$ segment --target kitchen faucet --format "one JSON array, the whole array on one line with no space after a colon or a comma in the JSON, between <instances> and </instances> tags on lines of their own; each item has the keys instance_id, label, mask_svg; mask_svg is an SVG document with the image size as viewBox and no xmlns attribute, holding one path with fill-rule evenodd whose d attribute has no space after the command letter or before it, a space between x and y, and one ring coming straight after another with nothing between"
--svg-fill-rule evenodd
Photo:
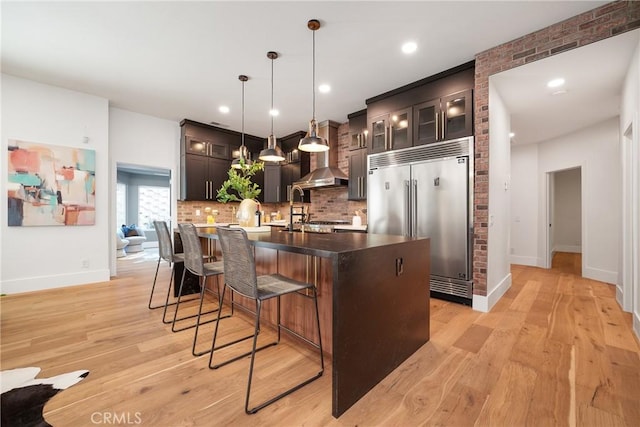
<instances>
[{"instance_id":1,"label":"kitchen faucet","mask_svg":"<svg viewBox=\"0 0 640 427\"><path fill-rule=\"evenodd\" d=\"M301 217L303 223L305 218L304 210L304 206L301 207L301 213L294 213L294 203L293 199L294 199L295 190L298 190L301 196L301 199L304 200L304 192L302 188L298 185L292 185L290 188L289 200L290 202L289 231L293 233L293 219L294 215Z\"/></svg>"}]
</instances>

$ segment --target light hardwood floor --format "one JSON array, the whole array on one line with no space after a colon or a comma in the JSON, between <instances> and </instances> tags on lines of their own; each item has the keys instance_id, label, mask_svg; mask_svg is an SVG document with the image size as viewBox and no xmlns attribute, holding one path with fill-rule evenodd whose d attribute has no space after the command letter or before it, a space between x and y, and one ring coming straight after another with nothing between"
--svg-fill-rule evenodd
<instances>
[{"instance_id":1,"label":"light hardwood floor","mask_svg":"<svg viewBox=\"0 0 640 427\"><path fill-rule=\"evenodd\" d=\"M45 419L55 426L122 425L171 426L434 426L640 426L640 346L631 329L631 317L617 306L614 286L581 278L578 257L560 253L551 270L513 265L513 285L490 313L480 313L463 306L435 299L431 301L431 340L337 420L331 417L331 363L322 378L253 416L245 415L243 409L248 361L239 361L215 371L207 369L208 358L191 356L192 330L173 334L160 320L161 310L147 310L146 304L155 268L155 258L150 251L118 262L119 275L108 282L1 297L2 337L1 355L2 369L39 365L45 377L82 368L91 371L87 379L55 396L45 407ZM316 358L301 345L285 339L284 344L259 354L256 375L256 398L294 379L302 369L302 376L316 369ZM252 328L241 313L221 323L224 338ZM207 345L212 332L208 324L201 345ZM166 285L168 267L164 264L160 279Z\"/></svg>"}]
</instances>

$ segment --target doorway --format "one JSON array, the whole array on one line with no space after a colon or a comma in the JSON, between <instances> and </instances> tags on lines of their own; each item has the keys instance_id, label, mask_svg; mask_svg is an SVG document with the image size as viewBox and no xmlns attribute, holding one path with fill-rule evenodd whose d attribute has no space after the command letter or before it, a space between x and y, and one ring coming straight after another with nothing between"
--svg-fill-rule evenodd
<instances>
[{"instance_id":1,"label":"doorway","mask_svg":"<svg viewBox=\"0 0 640 427\"><path fill-rule=\"evenodd\" d=\"M171 222L171 170L140 165L117 163L116 198L116 228L126 225L135 225L143 230L146 240L143 244L144 248L158 247L157 236L152 221L157 220Z\"/></svg>"},{"instance_id":2,"label":"doorway","mask_svg":"<svg viewBox=\"0 0 640 427\"><path fill-rule=\"evenodd\" d=\"M582 276L582 263L581 259L583 239L582 168L576 167L568 169L548 172L547 211L547 268L558 267Z\"/></svg>"}]
</instances>

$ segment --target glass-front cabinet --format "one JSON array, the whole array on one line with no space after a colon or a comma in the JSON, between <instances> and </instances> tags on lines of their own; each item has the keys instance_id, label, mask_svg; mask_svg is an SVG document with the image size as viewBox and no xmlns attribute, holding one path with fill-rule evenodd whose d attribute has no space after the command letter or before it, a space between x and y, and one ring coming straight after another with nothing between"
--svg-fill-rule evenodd
<instances>
[{"instance_id":1,"label":"glass-front cabinet","mask_svg":"<svg viewBox=\"0 0 640 427\"><path fill-rule=\"evenodd\" d=\"M187 135L185 137L185 144L186 152L190 154L197 154L212 157L223 159L229 159L229 146L226 141L214 142L216 141L208 141L201 138L198 138Z\"/></svg>"},{"instance_id":2,"label":"glass-front cabinet","mask_svg":"<svg viewBox=\"0 0 640 427\"><path fill-rule=\"evenodd\" d=\"M468 136L473 134L472 107L472 90L453 94L442 98L441 103L444 109L445 119L444 131L445 133L445 139L453 139L461 137Z\"/></svg>"},{"instance_id":3,"label":"glass-front cabinet","mask_svg":"<svg viewBox=\"0 0 640 427\"><path fill-rule=\"evenodd\" d=\"M413 107L414 123L414 130L415 136L414 145L419 145L428 144L471 135L473 134L471 89L449 95L438 99L427 101Z\"/></svg>"},{"instance_id":4,"label":"glass-front cabinet","mask_svg":"<svg viewBox=\"0 0 640 427\"><path fill-rule=\"evenodd\" d=\"M410 107L405 109L375 117L371 120L370 125L371 140L369 154L377 153L392 150L410 147L412 146L412 108Z\"/></svg>"},{"instance_id":5,"label":"glass-front cabinet","mask_svg":"<svg viewBox=\"0 0 640 427\"><path fill-rule=\"evenodd\" d=\"M411 107L389 114L389 150L407 148L412 146L412 129L411 125L412 115L412 108Z\"/></svg>"}]
</instances>

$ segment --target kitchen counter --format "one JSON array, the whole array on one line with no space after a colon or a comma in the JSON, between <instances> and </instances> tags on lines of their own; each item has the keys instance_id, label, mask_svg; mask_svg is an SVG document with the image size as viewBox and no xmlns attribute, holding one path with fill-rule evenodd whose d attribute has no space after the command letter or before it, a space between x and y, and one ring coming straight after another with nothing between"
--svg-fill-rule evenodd
<instances>
[{"instance_id":1,"label":"kitchen counter","mask_svg":"<svg viewBox=\"0 0 640 427\"><path fill-rule=\"evenodd\" d=\"M248 233L249 240L254 247L258 274L279 273L289 277L314 283L317 289L323 347L332 357L332 415L337 418L429 340L429 299L430 239L360 233L291 233L274 226L269 232ZM283 323L311 341L319 342L314 326L312 300L302 295L291 295L281 301ZM200 236L215 245L217 236L215 227L197 228ZM267 307L268 300L264 305L265 321L275 323L275 307ZM235 301L252 308L251 302L239 296Z\"/></svg>"},{"instance_id":2,"label":"kitchen counter","mask_svg":"<svg viewBox=\"0 0 640 427\"><path fill-rule=\"evenodd\" d=\"M276 228L269 232L255 233L247 233L249 239L254 246L268 248L290 252L327 258L337 257L341 253L349 252L402 243L414 240L403 236L359 233L332 233L290 232ZM198 234L202 237L217 239L215 227L198 228Z\"/></svg>"}]
</instances>

